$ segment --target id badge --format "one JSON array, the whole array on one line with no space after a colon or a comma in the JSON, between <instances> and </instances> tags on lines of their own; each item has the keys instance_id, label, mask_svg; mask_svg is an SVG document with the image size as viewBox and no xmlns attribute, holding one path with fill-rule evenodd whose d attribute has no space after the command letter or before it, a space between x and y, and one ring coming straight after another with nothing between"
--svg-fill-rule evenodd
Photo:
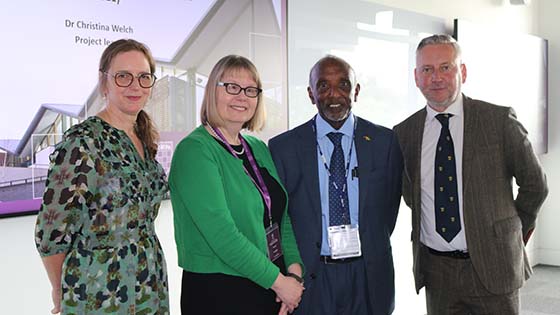
<instances>
[{"instance_id":1,"label":"id badge","mask_svg":"<svg viewBox=\"0 0 560 315\"><path fill-rule=\"evenodd\" d=\"M328 227L328 237L329 245L331 252L331 258L336 259L355 257L361 256L361 246L359 234L359 229L357 225L342 225L338 226L332 226Z\"/></svg>"},{"instance_id":2,"label":"id badge","mask_svg":"<svg viewBox=\"0 0 560 315\"><path fill-rule=\"evenodd\" d=\"M277 223L273 223L272 225L266 228L266 236L267 242L268 256L271 261L275 261L277 259L282 256L282 250L281 245L279 228Z\"/></svg>"}]
</instances>

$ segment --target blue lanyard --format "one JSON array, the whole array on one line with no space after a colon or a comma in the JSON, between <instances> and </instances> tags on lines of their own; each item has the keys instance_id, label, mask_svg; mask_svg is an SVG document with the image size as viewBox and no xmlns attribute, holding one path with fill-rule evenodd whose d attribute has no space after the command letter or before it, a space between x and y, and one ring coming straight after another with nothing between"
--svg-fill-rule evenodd
<instances>
[{"instance_id":1,"label":"blue lanyard","mask_svg":"<svg viewBox=\"0 0 560 315\"><path fill-rule=\"evenodd\" d=\"M349 172L349 168L351 160L353 149L354 144L355 146L355 134L357 123L357 119L355 119L353 128L352 137L352 142L351 142L346 164L344 185L341 190L334 181L329 180L329 182L332 182L335 189L338 192L342 206L344 207L344 202L343 193L345 193L347 188L347 180ZM314 115L312 127L315 135L316 145L318 149L324 166L330 179L331 175L332 176L328 166L326 158L322 151L317 139L316 115L315 117Z\"/></svg>"}]
</instances>

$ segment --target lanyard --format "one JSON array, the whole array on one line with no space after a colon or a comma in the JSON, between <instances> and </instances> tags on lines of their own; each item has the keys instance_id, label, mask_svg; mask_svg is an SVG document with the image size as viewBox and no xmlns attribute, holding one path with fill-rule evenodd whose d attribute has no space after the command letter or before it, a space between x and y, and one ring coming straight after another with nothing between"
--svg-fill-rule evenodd
<instances>
[{"instance_id":1,"label":"lanyard","mask_svg":"<svg viewBox=\"0 0 560 315\"><path fill-rule=\"evenodd\" d=\"M355 134L357 123L357 119L355 119L353 129L352 136L352 140L349 151L346 164L344 185L341 190L334 181L329 180L329 182L332 182L335 189L338 193L342 205L344 208L344 199L343 195L346 191L347 187L347 180L349 172L349 168L351 160L353 149L355 142ZM312 127L315 134L316 145L318 149L324 166L330 179L332 175L329 169L326 158L322 151L317 138L316 115L313 119L313 123Z\"/></svg>"},{"instance_id":2,"label":"lanyard","mask_svg":"<svg viewBox=\"0 0 560 315\"><path fill-rule=\"evenodd\" d=\"M268 214L270 226L272 226L271 199L268 189L263 179L257 164L253 156L249 147L244 138L239 135L239 139L247 155L250 164L257 178L258 182L259 183L255 182L253 178L243 164L244 171L255 185L261 194L265 202ZM233 156L239 159L231 146L227 141L219 129L209 125L209 126L220 139L226 146Z\"/></svg>"}]
</instances>

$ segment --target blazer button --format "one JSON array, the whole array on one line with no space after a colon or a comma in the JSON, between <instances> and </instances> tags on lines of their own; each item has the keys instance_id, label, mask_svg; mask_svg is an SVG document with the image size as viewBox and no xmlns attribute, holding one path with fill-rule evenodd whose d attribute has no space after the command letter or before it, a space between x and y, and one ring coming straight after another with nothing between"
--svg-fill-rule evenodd
<instances>
[{"instance_id":1,"label":"blazer button","mask_svg":"<svg viewBox=\"0 0 560 315\"><path fill-rule=\"evenodd\" d=\"M316 279L316 276L313 272L311 275L310 273L310 277L312 280Z\"/></svg>"},{"instance_id":2,"label":"blazer button","mask_svg":"<svg viewBox=\"0 0 560 315\"><path fill-rule=\"evenodd\" d=\"M316 242L316 246L317 248L321 248L321 243L320 242Z\"/></svg>"}]
</instances>

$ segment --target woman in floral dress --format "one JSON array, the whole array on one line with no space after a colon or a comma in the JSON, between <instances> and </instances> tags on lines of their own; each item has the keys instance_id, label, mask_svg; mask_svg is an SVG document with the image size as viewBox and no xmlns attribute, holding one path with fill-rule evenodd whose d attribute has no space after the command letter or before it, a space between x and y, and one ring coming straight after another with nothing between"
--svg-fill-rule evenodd
<instances>
[{"instance_id":1,"label":"woman in floral dress","mask_svg":"<svg viewBox=\"0 0 560 315\"><path fill-rule=\"evenodd\" d=\"M143 110L156 79L154 75L155 63L147 47L131 39L115 41L106 48L101 58L99 70L99 89L107 105L101 112L70 128L51 156L51 163L41 209L38 215L35 235L36 243L51 282L54 307L51 313L74 314L169 314L168 289L166 265L162 250L154 229L154 222L161 202L167 191L165 173L155 158L157 150L157 134L148 115Z\"/></svg>"}]
</instances>

